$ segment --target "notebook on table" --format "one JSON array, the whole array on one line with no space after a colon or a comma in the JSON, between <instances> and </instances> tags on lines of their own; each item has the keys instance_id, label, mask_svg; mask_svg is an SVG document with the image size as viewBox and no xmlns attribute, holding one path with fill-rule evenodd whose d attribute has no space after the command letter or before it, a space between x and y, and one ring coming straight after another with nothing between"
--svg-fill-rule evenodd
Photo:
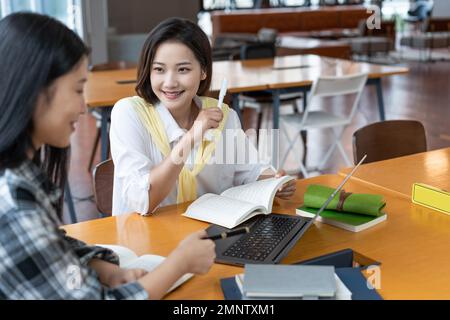
<instances>
[{"instance_id":1,"label":"notebook on table","mask_svg":"<svg viewBox=\"0 0 450 320\"><path fill-rule=\"evenodd\" d=\"M361 160L344 179L319 210L313 218L272 213L267 215L257 215L238 226L241 227L249 227L250 231L249 233L216 241L216 262L242 266L247 263L252 264L258 263L271 264L276 264L280 262L315 221L320 214L328 205L364 160L365 160L365 156ZM212 224L207 229L208 236L231 230L221 226Z\"/></svg>"},{"instance_id":2,"label":"notebook on table","mask_svg":"<svg viewBox=\"0 0 450 320\"><path fill-rule=\"evenodd\" d=\"M242 291L246 297L257 298L266 298L270 297L279 298L331 297L335 296L337 288L334 276L334 267L330 266L315 266L293 265L270 265L246 264L244 274L245 276Z\"/></svg>"},{"instance_id":3,"label":"notebook on table","mask_svg":"<svg viewBox=\"0 0 450 320\"><path fill-rule=\"evenodd\" d=\"M367 279L362 275L361 271L370 266L376 265L380 265L380 262L376 261L350 249L346 249L330 253L310 259L294 263L294 265L334 266L335 270L336 286L337 288L335 297L331 299L342 300L381 300L383 299L375 289L371 288L367 285ZM243 285L245 281L245 274L239 274L233 277L224 278L220 280L222 291L226 300L232 300L253 299L243 295ZM269 299L275 299L273 296ZM326 298L318 298L321 299L328 299Z\"/></svg>"}]
</instances>

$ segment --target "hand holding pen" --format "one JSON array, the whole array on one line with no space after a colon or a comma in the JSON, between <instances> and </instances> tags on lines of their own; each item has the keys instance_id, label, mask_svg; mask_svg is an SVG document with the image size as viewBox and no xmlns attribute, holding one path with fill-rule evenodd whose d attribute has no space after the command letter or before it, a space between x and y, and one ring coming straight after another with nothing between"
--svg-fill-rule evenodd
<instances>
[{"instance_id":1,"label":"hand holding pen","mask_svg":"<svg viewBox=\"0 0 450 320\"><path fill-rule=\"evenodd\" d=\"M247 233L251 232L250 231L249 227L244 227L240 228L233 230L210 236L202 238L205 239L214 240L225 239L229 237Z\"/></svg>"},{"instance_id":2,"label":"hand holding pen","mask_svg":"<svg viewBox=\"0 0 450 320\"><path fill-rule=\"evenodd\" d=\"M226 94L227 88L227 79L225 78L223 78L221 88L219 94L217 107L222 110L222 106L224 98ZM208 141L212 141L214 139L213 135L212 130L209 130L205 133L204 138L204 139Z\"/></svg>"}]
</instances>

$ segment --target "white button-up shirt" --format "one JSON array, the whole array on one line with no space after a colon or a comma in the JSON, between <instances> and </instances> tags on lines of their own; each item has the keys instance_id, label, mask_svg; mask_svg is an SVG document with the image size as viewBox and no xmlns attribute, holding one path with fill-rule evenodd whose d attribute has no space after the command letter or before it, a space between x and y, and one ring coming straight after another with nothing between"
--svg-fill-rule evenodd
<instances>
[{"instance_id":1,"label":"white button-up shirt","mask_svg":"<svg viewBox=\"0 0 450 320\"><path fill-rule=\"evenodd\" d=\"M147 214L149 209L149 191L152 187L152 168L160 164L165 158L154 143L150 134L134 109L133 102L129 97L116 102L111 115L110 140L112 158L115 166L113 196L113 216L131 212L137 212L141 214ZM218 194L231 187L256 181L262 171L269 167L260 163L257 150L247 138L241 127L239 119L235 111L230 109L221 139L216 143L216 148L209 161L196 177L197 189L197 197L207 193L213 193ZM164 125L171 148L175 146L187 131L179 126L167 108L161 104L157 104L155 107ZM167 197L158 206L176 204L178 179ZM198 149L198 144L190 153L186 164L191 168ZM194 100L197 106L201 109L201 100L196 96Z\"/></svg>"}]
</instances>

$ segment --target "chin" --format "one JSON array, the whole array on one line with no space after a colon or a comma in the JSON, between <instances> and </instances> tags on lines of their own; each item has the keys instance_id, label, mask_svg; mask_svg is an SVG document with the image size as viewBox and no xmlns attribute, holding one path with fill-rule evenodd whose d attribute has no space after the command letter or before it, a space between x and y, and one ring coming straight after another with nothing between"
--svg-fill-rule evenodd
<instances>
[{"instance_id":1,"label":"chin","mask_svg":"<svg viewBox=\"0 0 450 320\"><path fill-rule=\"evenodd\" d=\"M63 149L69 147L70 145L70 139L66 141L56 141L52 143L48 143L48 145L53 146L51 147L59 148Z\"/></svg>"}]
</instances>

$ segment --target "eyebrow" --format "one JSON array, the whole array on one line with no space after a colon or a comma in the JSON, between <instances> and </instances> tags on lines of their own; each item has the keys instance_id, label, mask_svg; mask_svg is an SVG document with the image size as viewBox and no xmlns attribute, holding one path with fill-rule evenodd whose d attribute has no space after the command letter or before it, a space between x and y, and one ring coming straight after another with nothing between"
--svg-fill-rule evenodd
<instances>
[{"instance_id":1,"label":"eyebrow","mask_svg":"<svg viewBox=\"0 0 450 320\"><path fill-rule=\"evenodd\" d=\"M83 78L79 80L78 79L78 83L81 83L79 84L83 83L83 85L86 81L87 83L87 78Z\"/></svg>"},{"instance_id":2,"label":"eyebrow","mask_svg":"<svg viewBox=\"0 0 450 320\"><path fill-rule=\"evenodd\" d=\"M177 66L184 65L191 65L192 63L188 61L183 61L185 62L181 62L176 64ZM165 66L165 64L161 62L154 61L153 64L155 64Z\"/></svg>"}]
</instances>

